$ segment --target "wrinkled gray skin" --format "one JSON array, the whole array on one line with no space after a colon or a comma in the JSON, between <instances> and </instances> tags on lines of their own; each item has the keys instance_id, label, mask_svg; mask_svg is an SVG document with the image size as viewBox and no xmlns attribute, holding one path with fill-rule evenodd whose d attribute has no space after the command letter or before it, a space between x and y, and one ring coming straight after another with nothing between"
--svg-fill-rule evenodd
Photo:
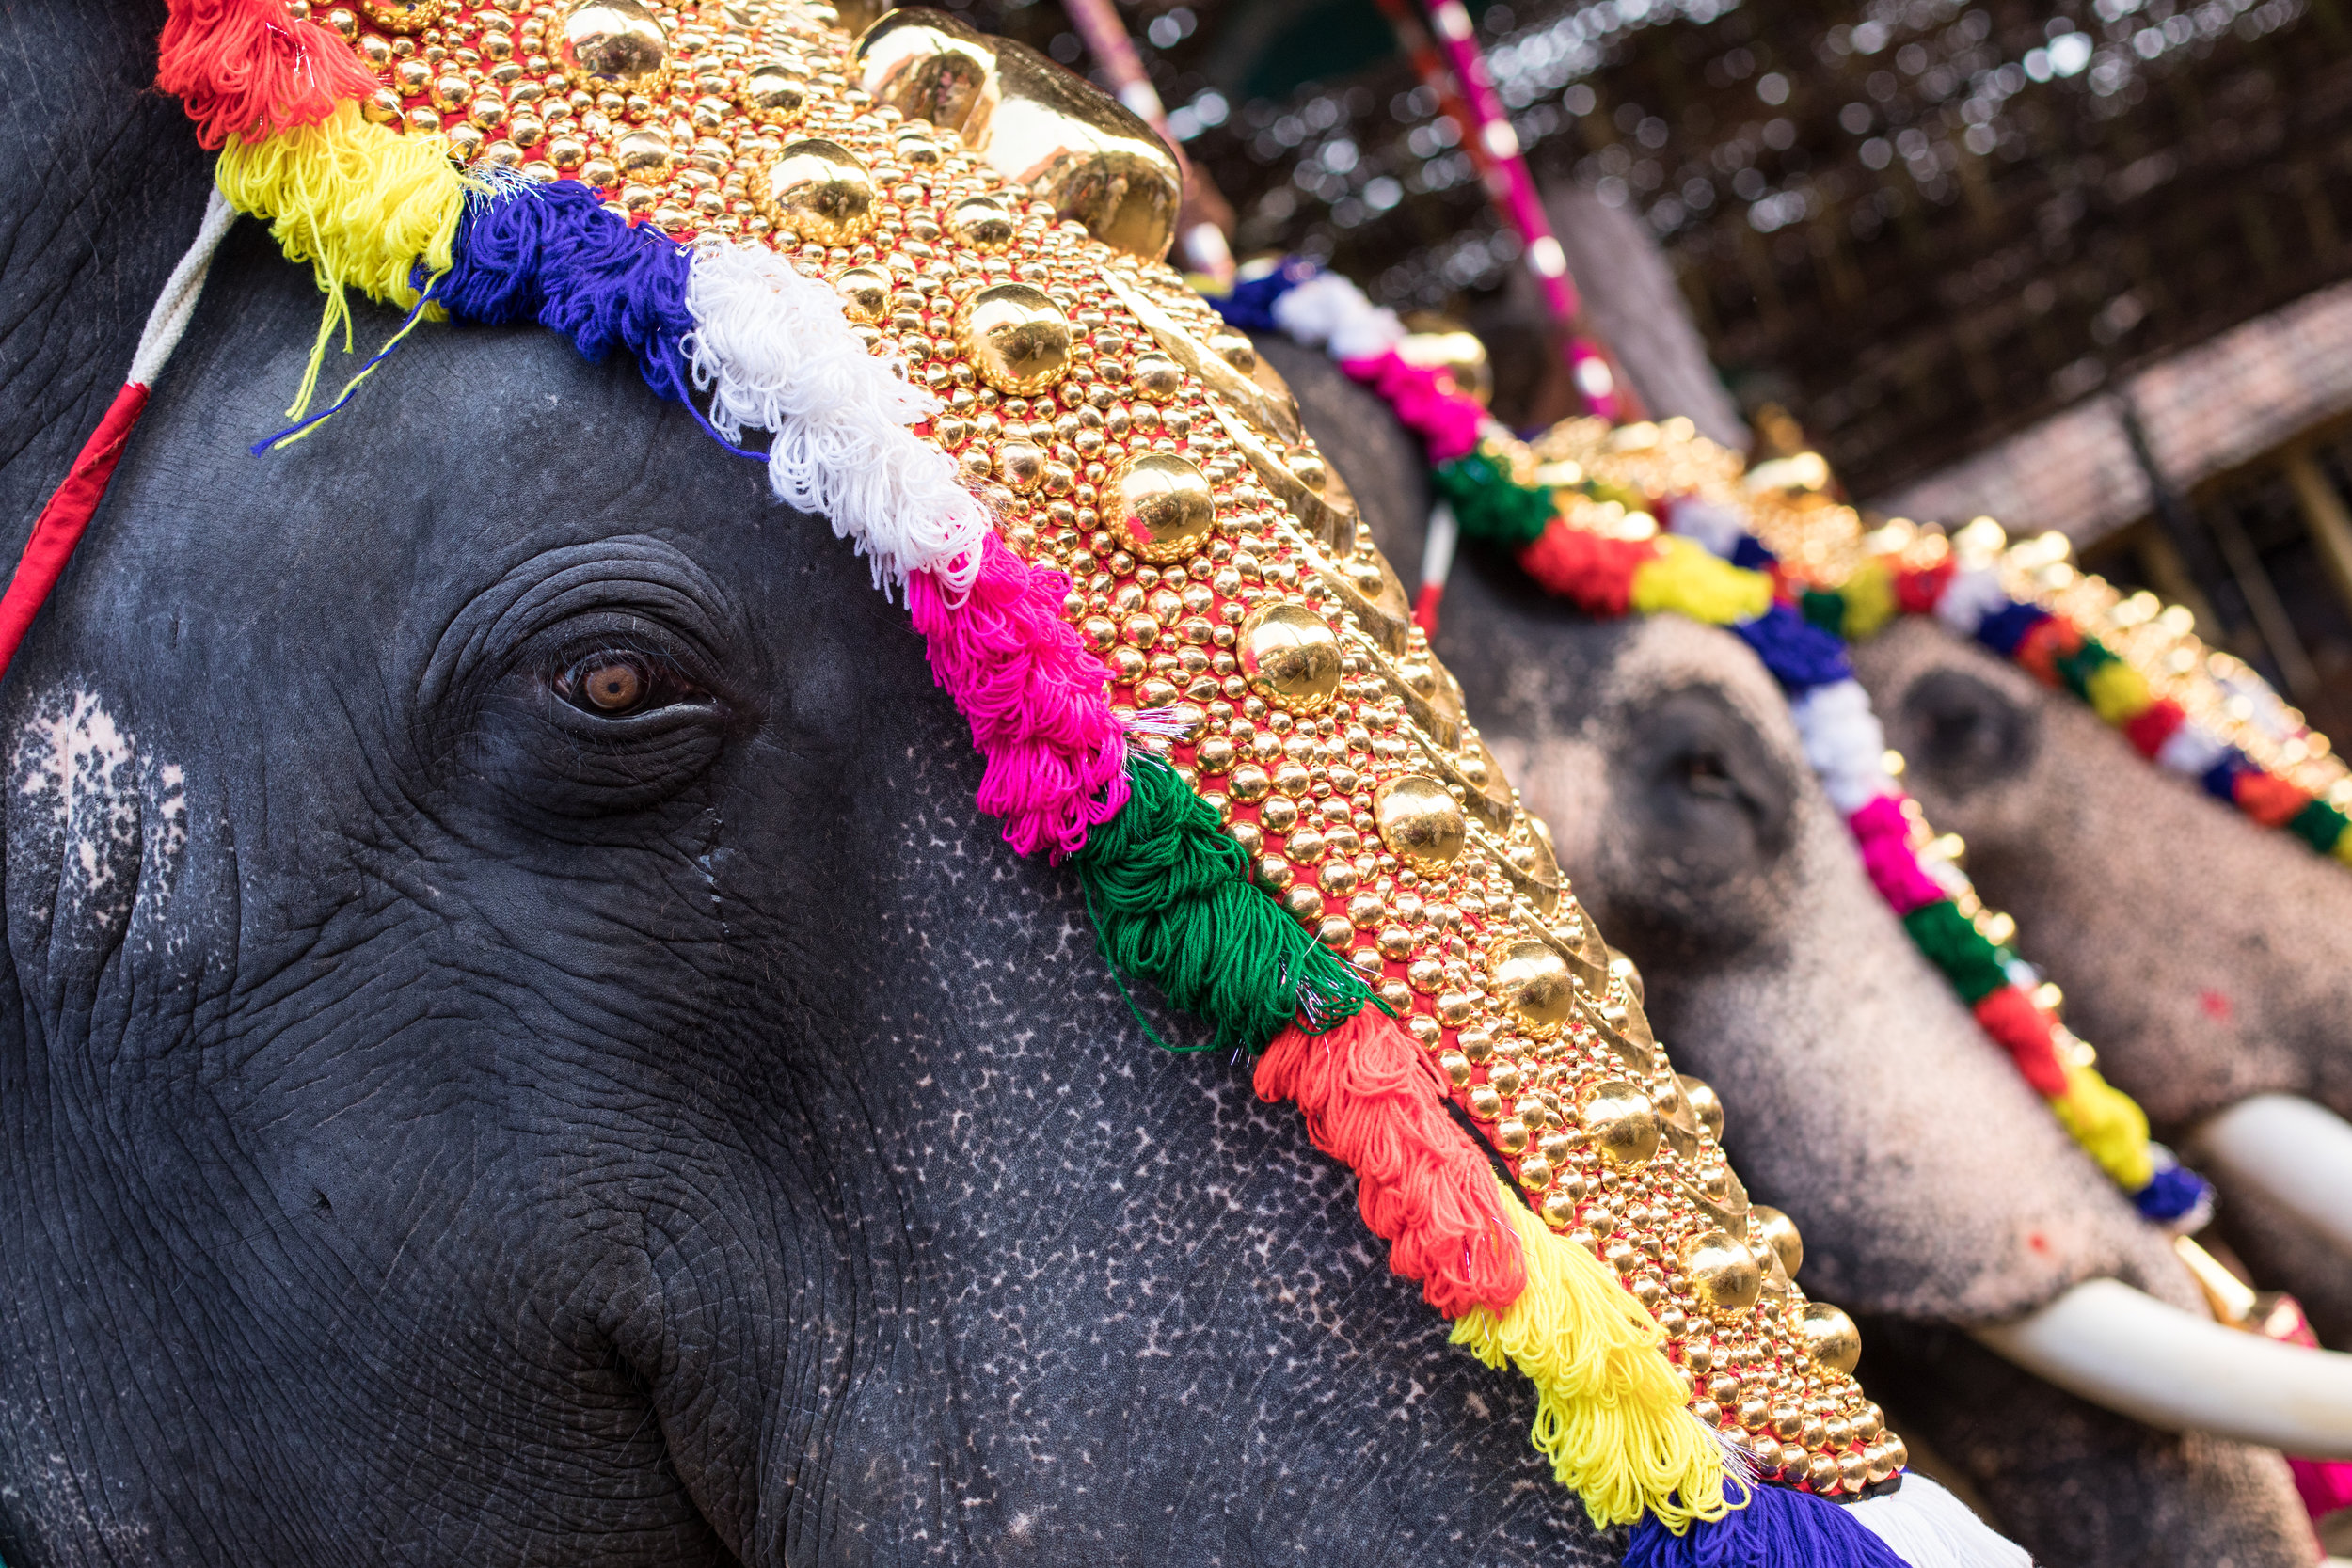
<instances>
[{"instance_id":1,"label":"wrinkled gray skin","mask_svg":"<svg viewBox=\"0 0 2352 1568\"><path fill-rule=\"evenodd\" d=\"M1437 646L1530 807L1551 825L1565 868L1612 940L1642 966L1653 1023L1679 1067L1715 1084L1728 1103L1727 1148L1757 1197L1790 1212L1805 1237L1805 1287L1864 1315L1866 1385L1974 1483L2009 1534L2051 1564L2309 1564L2312 1534L2275 1455L2202 1437L2178 1438L2124 1421L2014 1370L1954 1329L2026 1311L2084 1278L2108 1274L2200 1312L2198 1294L2165 1243L2082 1155L1914 947L1866 880L1850 837L1804 762L1784 697L1747 647L1728 633L1675 617L1597 625L1534 588L1510 561L1466 546L1450 578ZM1295 344L1261 338L1260 349L1291 382L1321 443L1348 479L1385 551L1410 574L1420 558L1427 493L1418 456L1379 404Z\"/></svg>"},{"instance_id":2,"label":"wrinkled gray skin","mask_svg":"<svg viewBox=\"0 0 2352 1568\"><path fill-rule=\"evenodd\" d=\"M243 448L275 424L316 325L317 293L251 224L237 231L86 545L0 690L10 771L1 802L0 1321L0 1556L18 1568L103 1562L1274 1562L1311 1543L1347 1561L1581 1563L1615 1560L1525 1446L1526 1391L1462 1356L1359 1228L1347 1181L1228 1062L1154 1053L1100 965L1070 875L1012 857L970 805L980 767L903 620L820 520L792 515L623 366L590 367L541 330L421 332L336 422L266 462ZM0 254L0 483L20 530L112 392L147 305L195 224L203 175L173 107L140 96L160 7L48 3L8 11L9 243ZM1996 1164L1975 1120L1824 1035L1822 1081L1860 1072L1915 1164L1868 1163L1852 1119L1793 1114L1815 1082L1707 1063L1746 1126L1816 1130L1742 1141L1761 1190L1797 1206L1820 1275L1867 1307L2002 1311L2103 1270L2177 1296L2177 1281L2095 1188L2020 1187L1999 1165L2067 1161L2028 1135ZM2119 1528L2193 1534L2201 1487L2246 1513L2271 1477L2221 1450ZM654 701L618 721L565 701L565 673L616 651L656 672ZM1782 1174L1797 1151L1856 1173L1806 1207ZM2218 1562L2286 1562L2249 1516ZM1656 957L1661 1018L1692 1035L1706 988L1676 1003ZM1583 863L1597 830L1553 805Z\"/></svg>"},{"instance_id":3,"label":"wrinkled gray skin","mask_svg":"<svg viewBox=\"0 0 2352 1568\"><path fill-rule=\"evenodd\" d=\"M2260 828L2188 782L2149 764L2082 703L2041 686L2010 663L1930 622L1909 619L1858 647L1856 664L1896 746L1911 763L1905 780L1934 823L1967 841L1969 873L1987 900L2018 919L2023 951L2066 990L2068 1022L2099 1048L2102 1070L2144 1105L2160 1135L2184 1141L2204 1118L2256 1092L2292 1092L2352 1116L2352 873L2288 833ZM2352 1260L2257 1194L2224 1188L2219 1227L2263 1283L2296 1292L2328 1343L2352 1346Z\"/></svg>"}]
</instances>

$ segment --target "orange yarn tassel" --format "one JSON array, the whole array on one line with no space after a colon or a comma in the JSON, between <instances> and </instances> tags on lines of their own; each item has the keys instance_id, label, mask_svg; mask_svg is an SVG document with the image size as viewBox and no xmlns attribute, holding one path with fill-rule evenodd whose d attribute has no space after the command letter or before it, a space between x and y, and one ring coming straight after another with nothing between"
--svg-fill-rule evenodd
<instances>
[{"instance_id":1,"label":"orange yarn tassel","mask_svg":"<svg viewBox=\"0 0 2352 1568\"><path fill-rule=\"evenodd\" d=\"M232 135L247 142L325 119L342 101L362 99L379 85L338 35L317 23L291 19L281 0L172 0L161 41L156 87L183 100L205 149L219 149Z\"/></svg>"},{"instance_id":2,"label":"orange yarn tassel","mask_svg":"<svg viewBox=\"0 0 2352 1568\"><path fill-rule=\"evenodd\" d=\"M1256 1091L1263 1101L1294 1100L1301 1107L1314 1146L1346 1164L1358 1175L1361 1215L1372 1231L1391 1243L1391 1268L1422 1283L1426 1301L1451 1320L1479 1307L1501 1315L1526 1287L1526 1270L1515 1230L1497 1206L1497 1179L1485 1153L1445 1112L1437 1082L1413 1038L1388 1016L1369 1007L1327 1033L1308 1036L1295 1023L1276 1037L1261 1058L1255 1075Z\"/></svg>"}]
</instances>

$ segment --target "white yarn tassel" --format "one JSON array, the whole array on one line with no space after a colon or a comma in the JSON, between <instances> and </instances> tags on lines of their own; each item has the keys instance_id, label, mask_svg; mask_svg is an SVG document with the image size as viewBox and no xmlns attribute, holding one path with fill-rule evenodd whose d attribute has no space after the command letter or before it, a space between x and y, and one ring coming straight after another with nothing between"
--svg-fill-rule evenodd
<instances>
[{"instance_id":1,"label":"white yarn tassel","mask_svg":"<svg viewBox=\"0 0 2352 1568\"><path fill-rule=\"evenodd\" d=\"M2230 748L2226 742L2191 720L2179 726L2158 750L2155 760L2168 769L2193 777L2201 777L2223 759Z\"/></svg>"},{"instance_id":2,"label":"white yarn tassel","mask_svg":"<svg viewBox=\"0 0 2352 1568\"><path fill-rule=\"evenodd\" d=\"M1392 348L1408 334L1393 312L1375 305L1353 283L1336 274L1323 273L1288 290L1274 302L1271 311L1281 329L1297 341L1325 348L1333 358L1343 360L1373 357Z\"/></svg>"},{"instance_id":3,"label":"white yarn tassel","mask_svg":"<svg viewBox=\"0 0 2352 1568\"><path fill-rule=\"evenodd\" d=\"M1847 679L1809 689L1790 706L1806 760L1820 778L1831 802L1841 815L1849 816L1877 797L1894 792L1894 783L1884 767L1885 741L1883 729L1871 710L1867 693L1856 681Z\"/></svg>"},{"instance_id":4,"label":"white yarn tassel","mask_svg":"<svg viewBox=\"0 0 2352 1568\"><path fill-rule=\"evenodd\" d=\"M192 318L217 248L239 214L216 186L211 191L197 238L173 269L155 303L139 339L126 382L152 388Z\"/></svg>"},{"instance_id":5,"label":"white yarn tassel","mask_svg":"<svg viewBox=\"0 0 2352 1568\"><path fill-rule=\"evenodd\" d=\"M1725 560L1731 559L1748 531L1745 518L1735 509L1700 497L1692 496L1674 499L1669 509L1668 525L1671 532L1692 539L1713 555Z\"/></svg>"},{"instance_id":6,"label":"white yarn tassel","mask_svg":"<svg viewBox=\"0 0 2352 1568\"><path fill-rule=\"evenodd\" d=\"M2033 1559L2021 1547L1996 1533L1965 1504L1915 1469L1905 1470L1900 1488L1892 1494L1848 1504L1854 1520L1868 1528L1913 1568L2032 1568Z\"/></svg>"},{"instance_id":7,"label":"white yarn tassel","mask_svg":"<svg viewBox=\"0 0 2352 1568\"><path fill-rule=\"evenodd\" d=\"M1996 572L1989 567L1973 567L1955 572L1936 603L1935 613L1947 626L1963 636L1973 636L1987 616L1998 610L2008 600Z\"/></svg>"},{"instance_id":8,"label":"white yarn tassel","mask_svg":"<svg viewBox=\"0 0 2352 1568\"><path fill-rule=\"evenodd\" d=\"M1420 587L1424 592L1434 585L1441 594L1447 584L1457 549L1459 535L1458 520L1449 503L1441 499L1433 506L1424 541Z\"/></svg>"},{"instance_id":9,"label":"white yarn tassel","mask_svg":"<svg viewBox=\"0 0 2352 1568\"><path fill-rule=\"evenodd\" d=\"M685 299L698 325L683 344L697 386L712 389L711 424L731 440L748 426L775 433L769 458L772 489L787 503L830 518L836 532L870 557L877 587L899 587L913 571L929 570L960 600L976 578L990 520L984 507L959 483L952 459L914 436L907 427L938 412L941 403L867 350L850 329L834 290L803 275L765 247L708 242L695 248Z\"/></svg>"}]
</instances>

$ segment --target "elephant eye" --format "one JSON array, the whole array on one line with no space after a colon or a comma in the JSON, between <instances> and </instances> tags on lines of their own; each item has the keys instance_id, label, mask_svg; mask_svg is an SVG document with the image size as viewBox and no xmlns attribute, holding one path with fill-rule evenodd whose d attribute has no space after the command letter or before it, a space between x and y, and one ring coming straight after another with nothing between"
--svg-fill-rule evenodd
<instances>
[{"instance_id":1,"label":"elephant eye","mask_svg":"<svg viewBox=\"0 0 2352 1568\"><path fill-rule=\"evenodd\" d=\"M1683 753L1676 762L1682 784L1692 794L1717 799L1736 799L1739 793L1737 784L1724 758L1711 751L1694 750Z\"/></svg>"},{"instance_id":2,"label":"elephant eye","mask_svg":"<svg viewBox=\"0 0 2352 1568\"><path fill-rule=\"evenodd\" d=\"M689 686L663 664L635 650L609 649L596 652L575 661L555 683L557 693L574 708L598 719L627 718L682 700L691 693Z\"/></svg>"}]
</instances>

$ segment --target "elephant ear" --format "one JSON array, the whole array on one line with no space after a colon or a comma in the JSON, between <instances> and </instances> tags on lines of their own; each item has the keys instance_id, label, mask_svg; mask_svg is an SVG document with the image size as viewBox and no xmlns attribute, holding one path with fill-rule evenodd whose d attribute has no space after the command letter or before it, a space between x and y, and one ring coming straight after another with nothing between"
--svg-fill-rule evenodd
<instances>
[{"instance_id":1,"label":"elephant ear","mask_svg":"<svg viewBox=\"0 0 2352 1568\"><path fill-rule=\"evenodd\" d=\"M321 354L353 288L410 310L391 346L439 310L470 321L539 320L596 359L621 351L734 450L755 429L776 497L829 519L908 609L987 763L978 799L1016 849L1073 861L1120 981L1146 980L1209 1026L1210 1043L1260 1053L1259 1091L1299 1101L1315 1141L1355 1166L1365 1218L1475 1354L1518 1367L1538 1388L1536 1444L1598 1524L1636 1524L1643 1560L1890 1562L1871 1521L1908 1516L1916 1564L1986 1560L1933 1531L1924 1486L1898 1489L1906 1452L1852 1380L1852 1325L1786 1281L1708 1126L1692 1115L1635 998L1421 633L1396 614L1394 582L1281 389L1159 258L1179 182L1173 159L1122 110L1051 65L934 11L897 11L855 42L808 11L751 5L705 21L625 3L576 8L560 24L463 0L406 0L287 28L273 0L174 0L165 72L221 152L220 190L313 269L327 298ZM454 121L455 87L397 71L409 32L428 24L469 59L544 61ZM1452 442L1470 431L1441 388L1393 366L1384 318L1356 314L1330 325ZM650 112L621 126L548 124L537 105L577 79L644 99ZM704 200L713 182L755 195L755 221Z\"/></svg>"}]
</instances>

